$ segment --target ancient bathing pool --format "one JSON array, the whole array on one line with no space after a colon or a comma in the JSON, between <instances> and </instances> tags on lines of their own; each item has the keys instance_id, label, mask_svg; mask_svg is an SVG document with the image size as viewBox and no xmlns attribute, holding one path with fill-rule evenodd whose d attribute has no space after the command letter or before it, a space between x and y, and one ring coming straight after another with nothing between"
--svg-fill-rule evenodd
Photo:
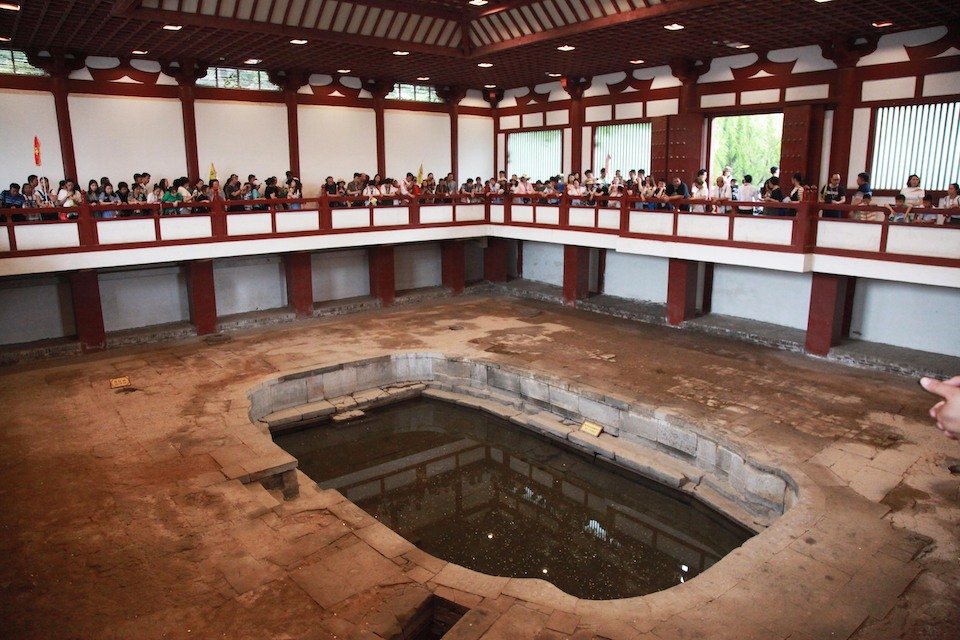
<instances>
[{"instance_id":1,"label":"ancient bathing pool","mask_svg":"<svg viewBox=\"0 0 960 640\"><path fill-rule=\"evenodd\" d=\"M341 424L326 423L274 436L276 443L298 459L300 469L322 487L333 488L424 551L448 561L491 575L545 579L572 596L588 599L612 599L638 596L669 588L697 576L754 534L684 493L656 483L556 443L496 416L444 402L421 398L377 409L354 421Z\"/></svg>"}]
</instances>

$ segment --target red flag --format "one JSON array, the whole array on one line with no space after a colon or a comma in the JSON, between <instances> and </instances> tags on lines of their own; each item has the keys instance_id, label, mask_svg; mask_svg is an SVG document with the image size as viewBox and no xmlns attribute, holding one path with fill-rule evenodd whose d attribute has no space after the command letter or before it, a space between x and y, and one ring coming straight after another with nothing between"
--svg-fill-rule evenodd
<instances>
[{"instance_id":1,"label":"red flag","mask_svg":"<svg viewBox=\"0 0 960 640\"><path fill-rule=\"evenodd\" d=\"M39 138L36 135L34 138L34 158L36 166L41 166L41 146Z\"/></svg>"}]
</instances>

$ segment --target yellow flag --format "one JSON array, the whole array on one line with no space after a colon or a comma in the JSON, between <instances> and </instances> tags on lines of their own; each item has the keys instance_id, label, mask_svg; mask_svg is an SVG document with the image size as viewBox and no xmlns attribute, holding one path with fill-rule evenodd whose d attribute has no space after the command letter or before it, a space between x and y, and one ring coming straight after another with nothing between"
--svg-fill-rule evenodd
<instances>
[{"instance_id":1,"label":"yellow flag","mask_svg":"<svg viewBox=\"0 0 960 640\"><path fill-rule=\"evenodd\" d=\"M217 178L217 171L213 162L211 162L209 174L209 180L216 180Z\"/></svg>"},{"instance_id":2,"label":"yellow flag","mask_svg":"<svg viewBox=\"0 0 960 640\"><path fill-rule=\"evenodd\" d=\"M423 180L424 172L423 164L421 163L418 170L417 179L417 184L422 185Z\"/></svg>"}]
</instances>

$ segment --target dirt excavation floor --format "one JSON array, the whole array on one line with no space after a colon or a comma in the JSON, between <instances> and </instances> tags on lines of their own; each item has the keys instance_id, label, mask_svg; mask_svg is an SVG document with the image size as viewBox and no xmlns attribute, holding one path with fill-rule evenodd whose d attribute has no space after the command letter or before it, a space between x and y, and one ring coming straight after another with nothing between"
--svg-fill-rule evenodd
<instances>
[{"instance_id":1,"label":"dirt excavation floor","mask_svg":"<svg viewBox=\"0 0 960 640\"><path fill-rule=\"evenodd\" d=\"M448 638L631 638L671 639L960 638L960 477L948 469L960 461L960 443L944 439L925 413L933 401L912 379L850 368L768 348L509 298L468 296L419 306L233 333L218 340L191 339L0 369L0 632L3 638L257 638L400 638L413 613L434 594L470 609ZM247 390L285 372L403 351L438 352L507 364L637 399L682 415L716 438L788 466L812 487L782 519L692 582L631 601L583 602L538 582L477 575L418 551L331 490L320 490L301 474L296 499L236 479L237 452L269 452L276 445L248 419ZM111 391L110 378L128 375L131 387Z\"/></svg>"}]
</instances>

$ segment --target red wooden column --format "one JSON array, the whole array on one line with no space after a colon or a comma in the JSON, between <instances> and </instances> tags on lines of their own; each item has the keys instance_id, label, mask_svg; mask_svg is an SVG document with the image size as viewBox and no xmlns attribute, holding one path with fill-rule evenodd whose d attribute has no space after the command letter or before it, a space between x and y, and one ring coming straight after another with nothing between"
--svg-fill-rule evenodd
<instances>
[{"instance_id":1,"label":"red wooden column","mask_svg":"<svg viewBox=\"0 0 960 640\"><path fill-rule=\"evenodd\" d=\"M437 88L437 95L444 100L448 109L450 120L451 162L450 169L457 180L460 181L458 162L459 150L459 129L458 125L459 113L459 103L463 100L466 95L466 90L462 88L453 86Z\"/></svg>"},{"instance_id":2,"label":"red wooden column","mask_svg":"<svg viewBox=\"0 0 960 640\"><path fill-rule=\"evenodd\" d=\"M312 279L312 261L310 252L283 254L283 260L288 298L288 303L295 312L297 318L312 318L314 305Z\"/></svg>"},{"instance_id":3,"label":"red wooden column","mask_svg":"<svg viewBox=\"0 0 960 640\"><path fill-rule=\"evenodd\" d=\"M461 295L465 287L466 268L465 245L463 241L452 240L441 242L441 249L442 286L450 290L455 295Z\"/></svg>"},{"instance_id":4,"label":"red wooden column","mask_svg":"<svg viewBox=\"0 0 960 640\"><path fill-rule=\"evenodd\" d=\"M309 74L301 70L270 71L269 75L270 81L282 89L284 101L286 107L288 139L289 168L293 175L299 177L300 173L299 129L298 118L298 95L299 89L309 82Z\"/></svg>"},{"instance_id":5,"label":"red wooden column","mask_svg":"<svg viewBox=\"0 0 960 640\"><path fill-rule=\"evenodd\" d=\"M212 260L193 260L186 265L191 320L194 325L198 335L204 335L216 333L218 329L218 321L215 290L215 285Z\"/></svg>"},{"instance_id":6,"label":"red wooden column","mask_svg":"<svg viewBox=\"0 0 960 640\"><path fill-rule=\"evenodd\" d=\"M385 127L385 97L393 88L395 83L391 80L379 79L368 81L367 88L373 98L373 104L375 115L376 149L377 153L377 171L382 176L386 175Z\"/></svg>"},{"instance_id":7,"label":"red wooden column","mask_svg":"<svg viewBox=\"0 0 960 640\"><path fill-rule=\"evenodd\" d=\"M65 176L75 181L78 179L77 170L68 102L67 77L58 75L51 77L51 86L55 105L62 160Z\"/></svg>"},{"instance_id":8,"label":"red wooden column","mask_svg":"<svg viewBox=\"0 0 960 640\"><path fill-rule=\"evenodd\" d=\"M849 187L855 185L855 176L848 175L851 149L854 111L861 93L861 84L857 79L856 66L861 57L872 53L877 49L878 37L872 36L860 39L859 44L851 44L847 38L838 38L820 45L824 57L838 65L838 71L831 82L830 91L831 99L836 101L832 127L828 174L839 173L842 179L842 183Z\"/></svg>"},{"instance_id":9,"label":"red wooden column","mask_svg":"<svg viewBox=\"0 0 960 640\"><path fill-rule=\"evenodd\" d=\"M589 271L590 249L586 247L564 245L563 281L563 300L565 306L576 306L576 302L589 297Z\"/></svg>"},{"instance_id":10,"label":"red wooden column","mask_svg":"<svg viewBox=\"0 0 960 640\"><path fill-rule=\"evenodd\" d=\"M207 67L191 59L185 59L170 64L164 65L163 69L165 73L175 78L178 84L178 93L181 104L187 173L192 184L199 180L200 174L195 107L195 89L196 81L207 74Z\"/></svg>"},{"instance_id":11,"label":"red wooden column","mask_svg":"<svg viewBox=\"0 0 960 640\"><path fill-rule=\"evenodd\" d=\"M571 128L571 173L582 173L584 109L583 98L585 90L589 88L592 82L591 78L565 76L561 80L561 85L570 97L569 123Z\"/></svg>"},{"instance_id":12,"label":"red wooden column","mask_svg":"<svg viewBox=\"0 0 960 640\"><path fill-rule=\"evenodd\" d=\"M688 184L699 169L705 165L704 155L704 134L705 118L700 108L697 84L699 77L705 73L710 65L698 64L694 59L679 59L670 62L672 74L682 83L678 115L668 116L666 136L666 163L664 176L668 182L674 177L679 177Z\"/></svg>"},{"instance_id":13,"label":"red wooden column","mask_svg":"<svg viewBox=\"0 0 960 640\"><path fill-rule=\"evenodd\" d=\"M370 294L379 300L383 308L393 305L395 298L395 279L394 246L374 246L368 248L369 273L370 281Z\"/></svg>"},{"instance_id":14,"label":"red wooden column","mask_svg":"<svg viewBox=\"0 0 960 640\"><path fill-rule=\"evenodd\" d=\"M838 345L842 337L845 310L847 298L846 294L849 277L830 274L813 273L807 330L805 344L806 351L814 355L826 356L832 346Z\"/></svg>"},{"instance_id":15,"label":"red wooden column","mask_svg":"<svg viewBox=\"0 0 960 640\"><path fill-rule=\"evenodd\" d=\"M70 282L74 316L77 335L83 352L102 350L106 347L105 332L97 271L91 269L70 273Z\"/></svg>"},{"instance_id":16,"label":"red wooden column","mask_svg":"<svg viewBox=\"0 0 960 640\"><path fill-rule=\"evenodd\" d=\"M698 276L698 262L689 260L670 258L668 269L667 320L670 325L679 325L685 321L695 317Z\"/></svg>"},{"instance_id":17,"label":"red wooden column","mask_svg":"<svg viewBox=\"0 0 960 640\"><path fill-rule=\"evenodd\" d=\"M819 182L821 153L824 119L824 109L822 105L797 105L784 108L780 166L782 179L787 182L794 172L802 173L804 184L814 185Z\"/></svg>"},{"instance_id":18,"label":"red wooden column","mask_svg":"<svg viewBox=\"0 0 960 640\"><path fill-rule=\"evenodd\" d=\"M490 282L506 282L508 278L508 268L509 246L507 239L500 238L488 237L487 244L483 254L484 264L484 279Z\"/></svg>"}]
</instances>

